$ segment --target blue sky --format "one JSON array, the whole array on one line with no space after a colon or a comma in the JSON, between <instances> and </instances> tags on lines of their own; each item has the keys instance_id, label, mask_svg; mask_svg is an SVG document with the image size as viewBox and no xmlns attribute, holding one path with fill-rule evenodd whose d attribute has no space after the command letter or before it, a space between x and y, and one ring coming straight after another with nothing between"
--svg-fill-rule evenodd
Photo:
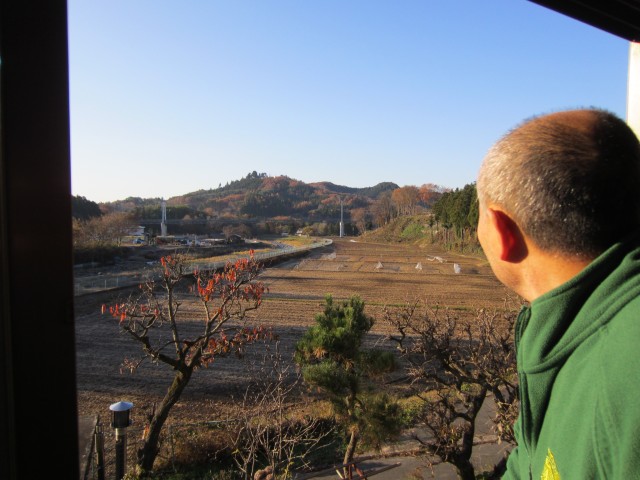
<instances>
[{"instance_id":1,"label":"blue sky","mask_svg":"<svg viewBox=\"0 0 640 480\"><path fill-rule=\"evenodd\" d=\"M106 1L68 0L73 193L100 202L135 196L168 198L200 189L214 188L254 171L287 176L307 182L327 181L353 187L367 187L387 180L403 186L433 183L456 189L474 181L481 159L493 142L514 125L533 115L570 108L598 106L625 117L628 42L525 0L190 0L112 0Z\"/></svg>"}]
</instances>

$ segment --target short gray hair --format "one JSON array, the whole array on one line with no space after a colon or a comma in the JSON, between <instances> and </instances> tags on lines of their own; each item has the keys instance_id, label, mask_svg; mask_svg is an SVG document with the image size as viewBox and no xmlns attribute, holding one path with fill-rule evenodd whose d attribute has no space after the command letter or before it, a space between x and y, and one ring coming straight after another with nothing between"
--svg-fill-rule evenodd
<instances>
[{"instance_id":1,"label":"short gray hair","mask_svg":"<svg viewBox=\"0 0 640 480\"><path fill-rule=\"evenodd\" d=\"M635 135L625 123L612 113L596 109L560 113L530 119L507 134L492 147L485 158L478 177L477 188L480 201L484 204L493 204L502 208L511 215L526 235L544 250L560 252L586 258L593 258L626 235L640 226L640 146Z\"/></svg>"}]
</instances>

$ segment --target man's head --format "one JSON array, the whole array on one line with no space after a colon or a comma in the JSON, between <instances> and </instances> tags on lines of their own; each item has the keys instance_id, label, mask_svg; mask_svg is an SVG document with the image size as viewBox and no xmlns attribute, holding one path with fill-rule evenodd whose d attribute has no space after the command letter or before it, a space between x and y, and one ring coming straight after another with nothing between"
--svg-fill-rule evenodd
<instances>
[{"instance_id":1,"label":"man's head","mask_svg":"<svg viewBox=\"0 0 640 480\"><path fill-rule=\"evenodd\" d=\"M497 220L512 222L516 237L521 236L527 245L554 256L582 261L591 260L625 235L640 227L640 146L636 137L626 124L611 113L596 109L560 112L535 118L524 123L500 139L486 156L480 170L477 186L481 208L503 213L504 217ZM484 248L488 240L481 221L479 235ZM518 262L518 256L527 252L511 252L513 261ZM495 271L496 266L487 252Z\"/></svg>"}]
</instances>

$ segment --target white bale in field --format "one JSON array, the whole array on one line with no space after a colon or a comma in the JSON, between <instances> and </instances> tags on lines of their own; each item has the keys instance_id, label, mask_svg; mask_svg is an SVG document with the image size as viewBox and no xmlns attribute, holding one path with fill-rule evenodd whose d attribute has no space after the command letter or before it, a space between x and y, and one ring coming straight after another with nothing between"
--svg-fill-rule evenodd
<instances>
[{"instance_id":1,"label":"white bale in field","mask_svg":"<svg viewBox=\"0 0 640 480\"><path fill-rule=\"evenodd\" d=\"M454 263L453 267L454 269L454 273L456 274L460 274L461 272L461 268L459 264L455 263Z\"/></svg>"},{"instance_id":2,"label":"white bale in field","mask_svg":"<svg viewBox=\"0 0 640 480\"><path fill-rule=\"evenodd\" d=\"M377 270L382 269L383 267L382 263L379 261L375 268Z\"/></svg>"},{"instance_id":3,"label":"white bale in field","mask_svg":"<svg viewBox=\"0 0 640 480\"><path fill-rule=\"evenodd\" d=\"M415 269L421 271L423 268L421 262L418 262L416 266L415 265Z\"/></svg>"}]
</instances>

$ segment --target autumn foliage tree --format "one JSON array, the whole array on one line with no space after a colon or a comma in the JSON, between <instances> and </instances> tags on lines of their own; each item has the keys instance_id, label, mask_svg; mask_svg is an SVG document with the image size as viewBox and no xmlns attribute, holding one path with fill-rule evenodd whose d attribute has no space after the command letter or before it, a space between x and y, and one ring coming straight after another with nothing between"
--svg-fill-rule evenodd
<instances>
[{"instance_id":1,"label":"autumn foliage tree","mask_svg":"<svg viewBox=\"0 0 640 480\"><path fill-rule=\"evenodd\" d=\"M476 479L474 465L470 462L474 444L476 419L490 392L496 405L495 428L499 440L514 442L513 427L518 408L516 364L513 331L516 314L514 308L501 311L478 310L474 319L463 320L449 310L438 310L416 302L397 308L385 309L385 321L398 332L388 337L396 344L408 366L407 370L418 395L423 401L418 420L426 426L431 435L416 437L427 453L455 466L459 479L470 480ZM500 474L505 462L505 458L494 467L490 475Z\"/></svg>"},{"instance_id":2,"label":"autumn foliage tree","mask_svg":"<svg viewBox=\"0 0 640 480\"><path fill-rule=\"evenodd\" d=\"M249 344L271 335L269 331L261 327L249 328L244 321L246 313L259 307L265 290L264 284L256 280L262 268L250 252L251 256L226 265L222 271L197 271L188 273L185 258L180 256L168 256L161 259L162 271L159 279L140 285L140 294L136 297L109 307L103 305L103 313L108 313L118 320L122 331L142 347L142 356L135 360L125 360L123 365L133 372L144 359L164 364L174 371L173 380L145 429L143 446L137 451L137 464L142 475L151 471L159 449L160 434L172 408L180 398L196 370L210 366L216 358L234 355L241 356ZM195 295L202 307L200 326L196 332L189 332L184 323L181 307L186 295ZM178 288L181 283L190 283L191 288Z\"/></svg>"},{"instance_id":3,"label":"autumn foliage tree","mask_svg":"<svg viewBox=\"0 0 640 480\"><path fill-rule=\"evenodd\" d=\"M446 188L432 183L427 183L419 187L419 193L420 203L427 208L431 208L433 205L447 190Z\"/></svg>"},{"instance_id":4,"label":"autumn foliage tree","mask_svg":"<svg viewBox=\"0 0 640 480\"><path fill-rule=\"evenodd\" d=\"M392 199L399 215L414 215L420 199L418 187L413 186L405 186L392 191Z\"/></svg>"}]
</instances>

